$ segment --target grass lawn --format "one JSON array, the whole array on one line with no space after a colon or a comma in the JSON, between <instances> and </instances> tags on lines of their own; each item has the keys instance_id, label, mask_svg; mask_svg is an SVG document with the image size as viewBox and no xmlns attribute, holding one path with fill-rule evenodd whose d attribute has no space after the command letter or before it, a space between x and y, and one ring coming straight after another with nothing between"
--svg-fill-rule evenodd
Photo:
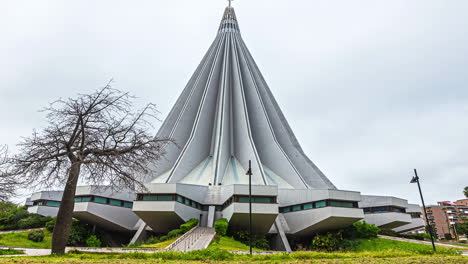
<instances>
[{"instance_id":1,"label":"grass lawn","mask_svg":"<svg viewBox=\"0 0 468 264\"><path fill-rule=\"evenodd\" d=\"M222 263L339 263L358 264L362 263L371 264L383 263L414 264L426 263L437 264L464 264L468 263L468 257L453 255L435 254L437 255L424 255L399 251L386 252L339 253L298 252L290 254L281 253L266 255L255 255L251 257L248 255L239 255L222 250L203 250L186 253L172 252L161 252L149 254L143 253L112 254L86 253L71 253L59 256L0 258L0 264L7 263L31 264L42 263L96 263L94 264L114 263L118 264L129 263L141 264L146 263L207 263L211 262Z\"/></svg>"},{"instance_id":2,"label":"grass lawn","mask_svg":"<svg viewBox=\"0 0 468 264\"><path fill-rule=\"evenodd\" d=\"M42 248L47 249L51 248L51 243L52 233L46 230L44 230L44 234L45 236L43 241L41 242L35 242L28 240L28 232L14 233L10 233L0 234L0 246L18 247L33 248Z\"/></svg>"},{"instance_id":3,"label":"grass lawn","mask_svg":"<svg viewBox=\"0 0 468 264\"><path fill-rule=\"evenodd\" d=\"M10 249L0 249L0 255L14 255L23 254L24 252L22 251L9 248Z\"/></svg>"},{"instance_id":4,"label":"grass lawn","mask_svg":"<svg viewBox=\"0 0 468 264\"><path fill-rule=\"evenodd\" d=\"M215 242L213 239L213 242L209 245L208 249L222 249L232 251L250 251L249 246L230 237L221 237L219 241L220 242ZM255 248L252 249L255 251L263 251L263 250Z\"/></svg>"},{"instance_id":5,"label":"grass lawn","mask_svg":"<svg viewBox=\"0 0 468 264\"><path fill-rule=\"evenodd\" d=\"M179 238L177 237L170 239L165 241L153 244L147 244L139 246L137 247L144 248L148 248L163 249L170 245L172 243Z\"/></svg>"},{"instance_id":6,"label":"grass lawn","mask_svg":"<svg viewBox=\"0 0 468 264\"><path fill-rule=\"evenodd\" d=\"M358 252L395 251L399 251L412 253L425 254L432 254L433 249L431 245L428 245L415 243L399 241L392 240L380 238L373 239L360 239L360 243L357 247L355 251ZM455 253L460 250L446 247L436 246L437 252L439 254L457 254Z\"/></svg>"}]
</instances>

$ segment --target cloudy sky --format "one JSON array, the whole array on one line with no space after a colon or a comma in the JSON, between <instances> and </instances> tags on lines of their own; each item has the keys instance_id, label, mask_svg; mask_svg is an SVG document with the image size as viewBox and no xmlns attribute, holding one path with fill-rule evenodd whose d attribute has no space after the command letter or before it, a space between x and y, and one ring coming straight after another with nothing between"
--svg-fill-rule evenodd
<instances>
[{"instance_id":1,"label":"cloudy sky","mask_svg":"<svg viewBox=\"0 0 468 264\"><path fill-rule=\"evenodd\" d=\"M468 184L468 0L400 0L322 1L299 0L291 1L237 0L233 3L240 25L242 35L304 150L338 188L370 194L390 195L405 198L414 203L419 203L417 187L409 183L413 168L418 168L427 202L462 199L462 187ZM0 144L8 144L13 151L21 137L30 135L32 129L44 127L44 114L36 111L55 99L92 91L105 85L111 77L116 88L129 91L138 96L137 104L156 102L164 119L214 38L227 0L128 1L106 0L54 1L29 1L13 0L0 2Z\"/></svg>"}]
</instances>

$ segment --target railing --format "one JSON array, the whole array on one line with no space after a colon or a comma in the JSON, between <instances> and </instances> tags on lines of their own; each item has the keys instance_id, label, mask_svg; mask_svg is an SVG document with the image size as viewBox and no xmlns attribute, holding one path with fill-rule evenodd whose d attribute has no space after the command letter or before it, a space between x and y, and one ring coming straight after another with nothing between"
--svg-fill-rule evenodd
<instances>
[{"instance_id":1,"label":"railing","mask_svg":"<svg viewBox=\"0 0 468 264\"><path fill-rule=\"evenodd\" d=\"M210 232L212 228L195 227L182 236L173 243L166 248L166 250L174 250L176 249L180 251L185 252L189 250L200 238L202 236Z\"/></svg>"}]
</instances>

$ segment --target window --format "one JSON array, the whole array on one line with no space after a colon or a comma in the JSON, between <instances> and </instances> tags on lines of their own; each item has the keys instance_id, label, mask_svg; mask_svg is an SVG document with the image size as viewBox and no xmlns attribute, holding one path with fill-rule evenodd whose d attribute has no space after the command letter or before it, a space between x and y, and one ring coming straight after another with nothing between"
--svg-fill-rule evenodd
<instances>
[{"instance_id":1,"label":"window","mask_svg":"<svg viewBox=\"0 0 468 264\"><path fill-rule=\"evenodd\" d=\"M239 196L238 198L238 202L248 203L250 201L248 196ZM253 198L252 201L253 203Z\"/></svg>"},{"instance_id":2,"label":"window","mask_svg":"<svg viewBox=\"0 0 468 264\"><path fill-rule=\"evenodd\" d=\"M272 197L251 197L253 198L253 202L258 203L274 203L274 198Z\"/></svg>"},{"instance_id":3,"label":"window","mask_svg":"<svg viewBox=\"0 0 468 264\"><path fill-rule=\"evenodd\" d=\"M160 201L173 201L174 199L173 195L157 195L157 200Z\"/></svg>"},{"instance_id":4,"label":"window","mask_svg":"<svg viewBox=\"0 0 468 264\"><path fill-rule=\"evenodd\" d=\"M326 205L326 201L318 201L320 202L315 202L315 208L325 207Z\"/></svg>"},{"instance_id":5,"label":"window","mask_svg":"<svg viewBox=\"0 0 468 264\"><path fill-rule=\"evenodd\" d=\"M331 200L330 202L330 206L339 207L345 207L352 208L354 207L353 202L345 201L337 201Z\"/></svg>"},{"instance_id":6,"label":"window","mask_svg":"<svg viewBox=\"0 0 468 264\"><path fill-rule=\"evenodd\" d=\"M284 207L283 209L283 213L286 213L291 212L291 207Z\"/></svg>"},{"instance_id":7,"label":"window","mask_svg":"<svg viewBox=\"0 0 468 264\"><path fill-rule=\"evenodd\" d=\"M307 203L309 204L304 204L303 206L303 210L312 209L313 208L313 204L311 203Z\"/></svg>"},{"instance_id":8,"label":"window","mask_svg":"<svg viewBox=\"0 0 468 264\"><path fill-rule=\"evenodd\" d=\"M181 203L184 203L184 197L178 195L177 197L177 201Z\"/></svg>"},{"instance_id":9,"label":"window","mask_svg":"<svg viewBox=\"0 0 468 264\"><path fill-rule=\"evenodd\" d=\"M295 205L292 207L292 211L300 211L301 209L301 205Z\"/></svg>"},{"instance_id":10,"label":"window","mask_svg":"<svg viewBox=\"0 0 468 264\"><path fill-rule=\"evenodd\" d=\"M45 205L47 206L58 207L60 206L60 202L58 201L46 201Z\"/></svg>"},{"instance_id":11,"label":"window","mask_svg":"<svg viewBox=\"0 0 468 264\"><path fill-rule=\"evenodd\" d=\"M131 202L124 201L123 203L123 207L130 208L134 207L133 206L133 203Z\"/></svg>"},{"instance_id":12,"label":"window","mask_svg":"<svg viewBox=\"0 0 468 264\"><path fill-rule=\"evenodd\" d=\"M107 198L101 197L96 196L94 199L94 202L98 203L107 204Z\"/></svg>"},{"instance_id":13,"label":"window","mask_svg":"<svg viewBox=\"0 0 468 264\"><path fill-rule=\"evenodd\" d=\"M109 204L112 205L117 206L121 206L122 202L120 200L110 199L109 200Z\"/></svg>"}]
</instances>

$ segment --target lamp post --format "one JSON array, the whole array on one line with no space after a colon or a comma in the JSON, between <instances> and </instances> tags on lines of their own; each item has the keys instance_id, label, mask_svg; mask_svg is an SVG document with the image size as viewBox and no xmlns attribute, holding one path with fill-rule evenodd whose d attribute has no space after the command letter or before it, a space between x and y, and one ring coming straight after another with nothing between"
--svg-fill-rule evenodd
<instances>
[{"instance_id":1,"label":"lamp post","mask_svg":"<svg viewBox=\"0 0 468 264\"><path fill-rule=\"evenodd\" d=\"M252 204L251 185L251 181L252 173L251 164L251 160L249 160L249 167L247 173L246 173L249 177L249 241L250 255L252 255Z\"/></svg>"},{"instance_id":2,"label":"lamp post","mask_svg":"<svg viewBox=\"0 0 468 264\"><path fill-rule=\"evenodd\" d=\"M432 227L429 223L429 219L428 218L426 209L422 193L419 180L419 179L416 168L415 170L414 168L414 173L415 175L410 182L411 183L417 183L421 199L425 216L426 221L426 225L428 226L429 231L432 244L434 252L436 249L433 236Z\"/></svg>"}]
</instances>

